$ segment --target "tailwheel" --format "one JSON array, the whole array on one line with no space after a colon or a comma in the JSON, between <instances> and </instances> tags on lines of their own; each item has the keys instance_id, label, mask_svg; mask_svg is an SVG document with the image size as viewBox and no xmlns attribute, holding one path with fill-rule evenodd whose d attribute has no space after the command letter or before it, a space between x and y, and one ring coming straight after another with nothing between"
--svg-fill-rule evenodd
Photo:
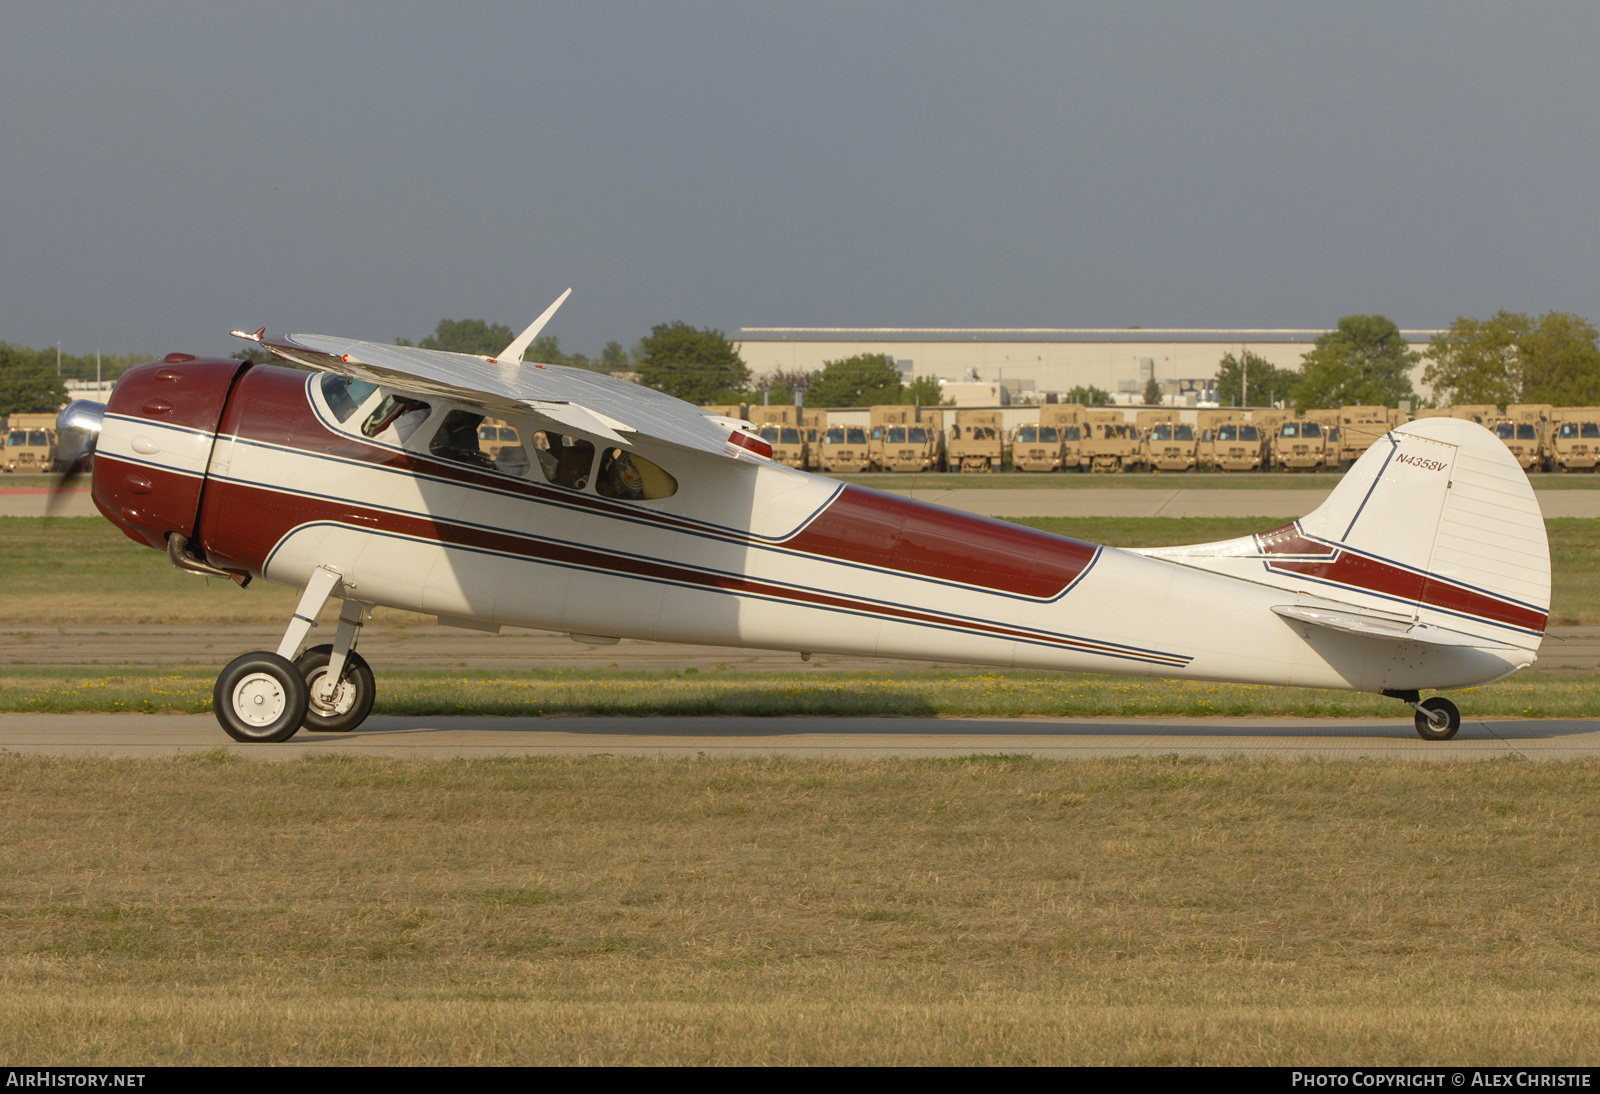
<instances>
[{"instance_id":1,"label":"tailwheel","mask_svg":"<svg viewBox=\"0 0 1600 1094\"><path fill-rule=\"evenodd\" d=\"M1452 701L1436 695L1417 704L1414 721L1417 732L1424 740L1435 741L1451 740L1460 728L1460 711Z\"/></svg>"},{"instance_id":2,"label":"tailwheel","mask_svg":"<svg viewBox=\"0 0 1600 1094\"><path fill-rule=\"evenodd\" d=\"M364 722L370 713L375 700L375 680L368 663L354 650L348 651L339 681L331 683L327 678L334 647L328 643L307 649L294 663L303 678L308 694L308 703L303 721L305 729L316 732L348 732Z\"/></svg>"},{"instance_id":3,"label":"tailwheel","mask_svg":"<svg viewBox=\"0 0 1600 1094\"><path fill-rule=\"evenodd\" d=\"M305 680L295 665L276 653L258 651L240 656L225 667L215 683L213 695L214 714L224 731L235 740L246 743L284 742L297 732L306 716L308 696Z\"/></svg>"}]
</instances>

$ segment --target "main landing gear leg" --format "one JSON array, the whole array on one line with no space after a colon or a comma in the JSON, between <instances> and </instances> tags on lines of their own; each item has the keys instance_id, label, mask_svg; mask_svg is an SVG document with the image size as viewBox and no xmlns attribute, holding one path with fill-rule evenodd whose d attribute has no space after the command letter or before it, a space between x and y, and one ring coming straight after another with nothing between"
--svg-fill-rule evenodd
<instances>
[{"instance_id":1,"label":"main landing gear leg","mask_svg":"<svg viewBox=\"0 0 1600 1094\"><path fill-rule=\"evenodd\" d=\"M343 603L334 642L307 649L295 662L306 682L309 695L308 709L303 724L308 730L322 732L348 732L363 722L370 712L375 698L375 684L371 669L354 647L371 606L348 598Z\"/></svg>"},{"instance_id":2,"label":"main landing gear leg","mask_svg":"<svg viewBox=\"0 0 1600 1094\"><path fill-rule=\"evenodd\" d=\"M1459 730L1461 719L1458 707L1451 701L1441 696L1434 696L1421 701L1417 691L1401 691L1385 690L1384 695L1402 700L1414 709L1414 723L1417 733L1426 741L1444 741L1452 739Z\"/></svg>"},{"instance_id":3,"label":"main landing gear leg","mask_svg":"<svg viewBox=\"0 0 1600 1094\"><path fill-rule=\"evenodd\" d=\"M260 743L284 741L295 735L308 714L309 693L304 676L290 658L296 653L315 623L316 617L340 581L340 574L320 566L313 572L277 652L258 651L242 655L226 666L215 682L213 694L214 713L223 730L239 742Z\"/></svg>"}]
</instances>

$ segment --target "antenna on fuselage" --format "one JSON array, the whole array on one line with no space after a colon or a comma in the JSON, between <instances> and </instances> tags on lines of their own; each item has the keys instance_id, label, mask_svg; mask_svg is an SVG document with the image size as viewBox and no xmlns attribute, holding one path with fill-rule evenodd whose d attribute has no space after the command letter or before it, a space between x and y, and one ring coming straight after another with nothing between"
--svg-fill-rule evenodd
<instances>
[{"instance_id":1,"label":"antenna on fuselage","mask_svg":"<svg viewBox=\"0 0 1600 1094\"><path fill-rule=\"evenodd\" d=\"M519 364L525 351L547 323L570 295L573 290L569 287L529 326L504 350L491 360L497 363L512 365Z\"/></svg>"}]
</instances>

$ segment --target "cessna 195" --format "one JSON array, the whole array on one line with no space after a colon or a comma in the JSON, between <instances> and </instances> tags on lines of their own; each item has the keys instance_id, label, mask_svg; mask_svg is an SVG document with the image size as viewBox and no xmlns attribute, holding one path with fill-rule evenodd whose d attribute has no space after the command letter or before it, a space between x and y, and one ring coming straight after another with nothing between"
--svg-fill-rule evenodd
<instances>
[{"instance_id":1,"label":"cessna 195","mask_svg":"<svg viewBox=\"0 0 1600 1094\"><path fill-rule=\"evenodd\" d=\"M1411 705L1422 738L1449 740L1461 724L1455 704L1420 692L1490 683L1534 662L1546 626L1551 578L1544 524L1526 476L1494 434L1469 421L1432 417L1395 428L1361 457L1322 506L1298 522L1235 541L1140 551L1103 547L819 477L772 462L768 445L744 424L607 375L520 360L560 300L502 353L489 358L312 335L243 334L299 369L173 354L125 373L106 404L72 403L59 422L79 466L93 452L92 500L125 533L194 573L288 583L304 591L278 649L243 654L215 681L215 715L238 741L284 741L300 730L347 731L362 723L373 706L374 676L354 646L373 605L438 615L442 622L493 630L508 624L604 639L638 639L1379 692ZM333 642L304 649L312 625L330 597L343 601ZM497 438L493 458L478 441L486 417L510 423L518 442Z\"/></svg>"}]
</instances>

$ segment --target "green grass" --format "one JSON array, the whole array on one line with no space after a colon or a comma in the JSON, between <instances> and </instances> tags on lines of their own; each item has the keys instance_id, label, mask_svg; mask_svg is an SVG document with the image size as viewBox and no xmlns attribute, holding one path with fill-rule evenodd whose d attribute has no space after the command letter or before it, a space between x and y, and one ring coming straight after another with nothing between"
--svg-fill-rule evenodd
<instances>
[{"instance_id":1,"label":"green grass","mask_svg":"<svg viewBox=\"0 0 1600 1094\"><path fill-rule=\"evenodd\" d=\"M267 764L216 754L148 761L0 757L0 1059L38 1064L761 1064L1562 1065L1592 1067L1600 1057L1600 912L1592 881L1600 867L1600 763L1587 761L1469 763L965 759L876 761L551 759L416 762L352 758Z\"/></svg>"},{"instance_id":2,"label":"green grass","mask_svg":"<svg viewBox=\"0 0 1600 1094\"><path fill-rule=\"evenodd\" d=\"M1169 716L1391 717L1406 713L1394 700L1363 693L1022 671L935 669L889 672L643 672L554 669L521 671L385 671L380 674L375 715L626 716L1033 716L1056 717ZM215 669L87 671L0 666L0 712L209 712ZM1589 671L1524 672L1494 685L1451 692L1476 717L1584 718L1600 716L1600 677Z\"/></svg>"},{"instance_id":3,"label":"green grass","mask_svg":"<svg viewBox=\"0 0 1600 1094\"><path fill-rule=\"evenodd\" d=\"M1330 490L1342 479L1340 473L1133 473L1111 474L1060 473L1025 473L975 474L926 472L917 474L873 473L831 475L827 477L885 490L1018 489L1151 489L1155 490L1206 489L1280 490L1285 489ZM1528 479L1537 491L1600 489L1600 474L1533 474Z\"/></svg>"}]
</instances>

